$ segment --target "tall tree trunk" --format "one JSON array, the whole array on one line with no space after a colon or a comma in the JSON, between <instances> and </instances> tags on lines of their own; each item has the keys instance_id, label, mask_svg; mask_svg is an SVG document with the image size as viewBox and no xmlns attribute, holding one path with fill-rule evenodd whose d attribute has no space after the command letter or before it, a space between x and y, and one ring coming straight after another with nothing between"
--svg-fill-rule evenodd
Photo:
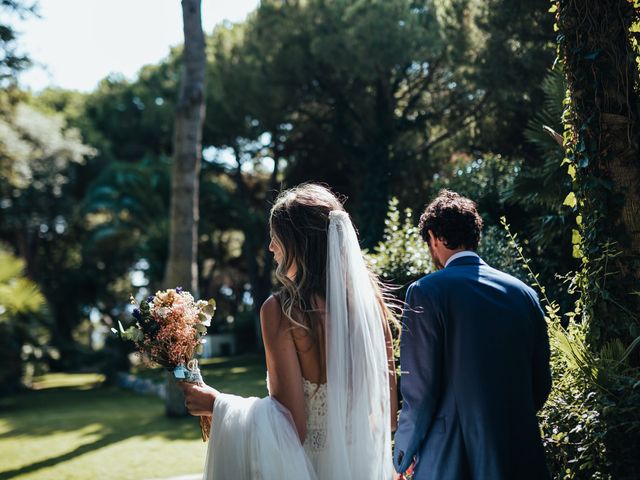
<instances>
[{"instance_id":1,"label":"tall tree trunk","mask_svg":"<svg viewBox=\"0 0 640 480\"><path fill-rule=\"evenodd\" d=\"M201 166L202 144L202 130L205 112L204 87L206 66L205 41L202 29L200 0L182 0L183 24L184 35L183 66L180 94L175 116L172 176L169 256L166 268L164 283L166 287L172 288L179 286L187 288L197 297L198 286L197 251L199 210L199 178ZM170 416L181 416L186 414L183 395L176 385L172 376L168 375L166 406L166 413Z\"/></svg>"},{"instance_id":2,"label":"tall tree trunk","mask_svg":"<svg viewBox=\"0 0 640 480\"><path fill-rule=\"evenodd\" d=\"M635 53L630 41L630 27L639 17L639 11L627 0L560 0L557 4L558 39L571 99L570 108L565 114L571 127L567 130L568 149L581 223L581 252L585 267L584 274L583 297L592 321L592 346L597 348L610 339L619 338L627 342L640 333L640 297L637 293L640 279L640 127L638 115L638 72Z\"/></svg>"}]
</instances>

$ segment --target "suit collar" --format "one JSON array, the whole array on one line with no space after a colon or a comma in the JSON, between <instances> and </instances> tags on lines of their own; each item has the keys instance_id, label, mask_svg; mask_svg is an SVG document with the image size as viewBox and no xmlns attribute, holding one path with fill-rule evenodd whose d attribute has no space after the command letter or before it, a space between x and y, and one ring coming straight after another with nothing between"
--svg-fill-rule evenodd
<instances>
[{"instance_id":1,"label":"suit collar","mask_svg":"<svg viewBox=\"0 0 640 480\"><path fill-rule=\"evenodd\" d=\"M476 252L471 250L463 250L455 253L450 256L445 263L445 267L449 265L450 263L458 258L464 257L471 256L473 257L478 256Z\"/></svg>"},{"instance_id":2,"label":"suit collar","mask_svg":"<svg viewBox=\"0 0 640 480\"><path fill-rule=\"evenodd\" d=\"M486 263L474 252L470 252L474 255L465 255L454 258L444 267L446 268L458 266L479 265Z\"/></svg>"}]
</instances>

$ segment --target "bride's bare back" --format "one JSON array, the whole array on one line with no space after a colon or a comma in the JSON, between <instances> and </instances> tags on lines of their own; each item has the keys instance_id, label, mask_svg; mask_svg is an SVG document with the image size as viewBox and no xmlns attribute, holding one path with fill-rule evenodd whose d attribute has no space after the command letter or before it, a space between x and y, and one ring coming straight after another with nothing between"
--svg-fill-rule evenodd
<instances>
[{"instance_id":1,"label":"bride's bare back","mask_svg":"<svg viewBox=\"0 0 640 480\"><path fill-rule=\"evenodd\" d=\"M298 356L302 375L303 378L315 384L322 384L326 383L326 368L325 329L325 305L324 301L315 299L316 308L315 319L317 323L317 338L313 337L307 330L297 326L291 327L291 332Z\"/></svg>"},{"instance_id":2,"label":"bride's bare back","mask_svg":"<svg viewBox=\"0 0 640 480\"><path fill-rule=\"evenodd\" d=\"M285 316L278 300L272 296L263 305L260 312L261 325L269 380L269 393L286 407L291 413L302 443L306 436L306 421L303 379L316 383L326 383L326 364L324 352L324 338L316 343L304 329L298 327L291 328L291 323ZM325 331L321 327L320 332Z\"/></svg>"}]
</instances>

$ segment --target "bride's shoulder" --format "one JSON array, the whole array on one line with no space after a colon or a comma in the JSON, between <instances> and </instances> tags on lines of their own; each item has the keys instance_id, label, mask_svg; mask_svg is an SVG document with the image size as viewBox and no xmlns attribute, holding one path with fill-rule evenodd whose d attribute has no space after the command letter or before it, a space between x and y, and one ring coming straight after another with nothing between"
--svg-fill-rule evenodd
<instances>
[{"instance_id":1,"label":"bride's shoulder","mask_svg":"<svg viewBox=\"0 0 640 480\"><path fill-rule=\"evenodd\" d=\"M281 312L281 306L280 301L276 294L272 294L264 301L262 305L260 310L261 314L264 313L277 313Z\"/></svg>"},{"instance_id":2,"label":"bride's shoulder","mask_svg":"<svg viewBox=\"0 0 640 480\"><path fill-rule=\"evenodd\" d=\"M276 295L271 295L262 305L260 311L260 320L263 327L279 329L282 318L282 308L279 300Z\"/></svg>"},{"instance_id":3,"label":"bride's shoulder","mask_svg":"<svg viewBox=\"0 0 640 480\"><path fill-rule=\"evenodd\" d=\"M260 310L260 320L263 343L268 356L275 354L275 352L290 351L294 344L289 325L282 311L280 301L274 296L270 296L263 304Z\"/></svg>"}]
</instances>

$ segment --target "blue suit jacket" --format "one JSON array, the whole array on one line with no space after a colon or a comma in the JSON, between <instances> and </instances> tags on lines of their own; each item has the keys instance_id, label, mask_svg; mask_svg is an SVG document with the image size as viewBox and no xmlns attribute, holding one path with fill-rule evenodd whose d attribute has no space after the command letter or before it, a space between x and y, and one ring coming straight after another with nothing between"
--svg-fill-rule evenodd
<instances>
[{"instance_id":1,"label":"blue suit jacket","mask_svg":"<svg viewBox=\"0 0 640 480\"><path fill-rule=\"evenodd\" d=\"M403 405L395 438L394 465L399 472L404 472L416 457L415 480L500 480L504 479L539 480L549 479L536 414L546 400L550 390L549 343L544 315L535 292L522 282L489 266L479 258L467 256L455 259L444 269L426 276L411 285L407 292L401 343L401 390Z\"/></svg>"}]
</instances>

